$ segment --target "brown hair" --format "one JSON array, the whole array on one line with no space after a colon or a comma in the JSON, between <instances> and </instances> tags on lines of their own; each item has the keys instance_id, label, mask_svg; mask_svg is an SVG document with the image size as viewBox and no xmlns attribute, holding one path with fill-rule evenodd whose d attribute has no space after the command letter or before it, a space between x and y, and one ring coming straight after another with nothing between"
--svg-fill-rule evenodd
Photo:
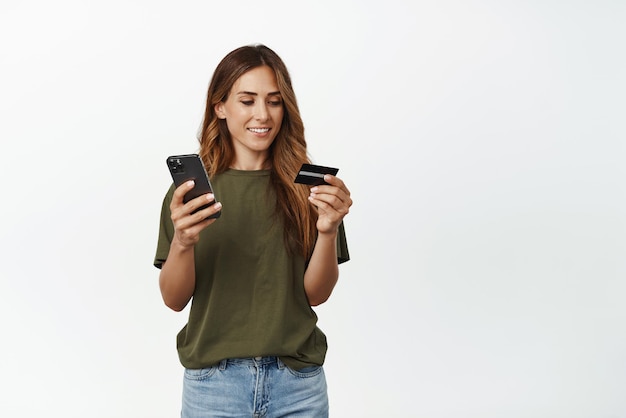
<instances>
[{"instance_id":1,"label":"brown hair","mask_svg":"<svg viewBox=\"0 0 626 418\"><path fill-rule=\"evenodd\" d=\"M285 242L289 251L302 254L307 260L311 253L315 243L317 231L316 227L317 213L308 200L309 191L307 187L293 182L301 164L309 162L303 124L287 68L281 58L270 48L260 44L240 47L227 54L218 65L213 75L208 89L204 119L199 137L200 145L199 153L208 171L210 177L225 172L230 167L235 155L231 137L225 120L217 118L214 105L227 100L229 92L238 78L249 70L262 66L268 66L274 71L284 107L283 118L280 130L269 149L270 171L270 182L275 191L277 199L276 212L283 222Z\"/></svg>"}]
</instances>

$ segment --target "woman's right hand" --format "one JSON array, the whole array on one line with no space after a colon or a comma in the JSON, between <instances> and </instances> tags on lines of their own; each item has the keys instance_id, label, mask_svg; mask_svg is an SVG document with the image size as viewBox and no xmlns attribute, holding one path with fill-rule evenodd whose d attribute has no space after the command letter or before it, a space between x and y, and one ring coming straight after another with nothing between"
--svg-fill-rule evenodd
<instances>
[{"instance_id":1,"label":"woman's right hand","mask_svg":"<svg viewBox=\"0 0 626 418\"><path fill-rule=\"evenodd\" d=\"M183 202L183 196L195 186L194 180L190 180L177 187L173 194L172 200L170 206L171 218L175 229L175 233L173 241L185 249L192 247L198 242L200 232L217 220L213 218L207 219L210 216L220 211L222 206L219 201L204 209L192 214L194 210L215 200L215 196L211 193L200 196L186 203Z\"/></svg>"}]
</instances>

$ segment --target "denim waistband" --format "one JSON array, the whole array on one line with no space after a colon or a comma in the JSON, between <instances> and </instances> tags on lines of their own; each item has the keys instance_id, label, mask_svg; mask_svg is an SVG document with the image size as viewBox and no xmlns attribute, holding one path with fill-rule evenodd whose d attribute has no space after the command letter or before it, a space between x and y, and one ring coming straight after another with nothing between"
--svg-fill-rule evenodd
<instances>
[{"instance_id":1,"label":"denim waistband","mask_svg":"<svg viewBox=\"0 0 626 418\"><path fill-rule=\"evenodd\" d=\"M219 362L219 370L224 370L228 365L237 366L260 366L267 365L276 364L279 369L281 369L285 367L284 363L276 356L256 356L258 357L244 358L239 358L225 359Z\"/></svg>"}]
</instances>

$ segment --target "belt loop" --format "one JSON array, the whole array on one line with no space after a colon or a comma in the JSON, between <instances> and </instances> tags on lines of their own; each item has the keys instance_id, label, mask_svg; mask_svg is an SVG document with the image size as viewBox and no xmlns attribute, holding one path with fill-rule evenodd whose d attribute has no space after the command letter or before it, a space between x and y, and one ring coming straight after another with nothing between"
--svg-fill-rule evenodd
<instances>
[{"instance_id":1,"label":"belt loop","mask_svg":"<svg viewBox=\"0 0 626 418\"><path fill-rule=\"evenodd\" d=\"M219 369L220 371L224 371L226 368L227 363L227 359L223 359L225 360L221 360L219 364Z\"/></svg>"},{"instance_id":2,"label":"belt loop","mask_svg":"<svg viewBox=\"0 0 626 418\"><path fill-rule=\"evenodd\" d=\"M283 363L279 357L276 357L277 361L278 369L281 370L285 368L285 364Z\"/></svg>"}]
</instances>

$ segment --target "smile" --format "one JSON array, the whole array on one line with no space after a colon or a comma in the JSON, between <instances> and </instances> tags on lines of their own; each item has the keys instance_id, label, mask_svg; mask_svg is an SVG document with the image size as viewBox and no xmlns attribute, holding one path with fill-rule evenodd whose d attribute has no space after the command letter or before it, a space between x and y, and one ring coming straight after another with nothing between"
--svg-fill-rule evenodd
<instances>
[{"instance_id":1,"label":"smile","mask_svg":"<svg viewBox=\"0 0 626 418\"><path fill-rule=\"evenodd\" d=\"M256 133L263 134L261 133L266 133L270 131L270 128L248 128L249 131Z\"/></svg>"}]
</instances>

